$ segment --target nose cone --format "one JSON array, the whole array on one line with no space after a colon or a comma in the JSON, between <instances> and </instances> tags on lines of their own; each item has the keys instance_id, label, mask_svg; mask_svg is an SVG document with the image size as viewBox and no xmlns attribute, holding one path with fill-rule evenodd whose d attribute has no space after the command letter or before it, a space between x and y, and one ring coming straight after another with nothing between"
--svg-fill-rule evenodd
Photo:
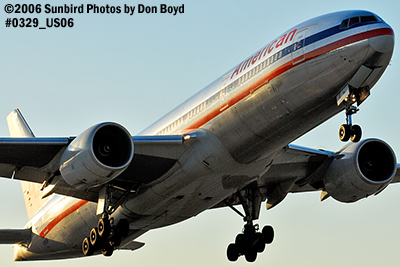
<instances>
[{"instance_id":1,"label":"nose cone","mask_svg":"<svg viewBox=\"0 0 400 267\"><path fill-rule=\"evenodd\" d=\"M382 35L374 37L369 39L369 43L371 47L372 48L376 51L380 53L392 53L394 48L394 33L392 29L387 24L387 27L378 30L382 32Z\"/></svg>"},{"instance_id":2,"label":"nose cone","mask_svg":"<svg viewBox=\"0 0 400 267\"><path fill-rule=\"evenodd\" d=\"M394 48L394 36L386 35L382 36L380 36L372 38L369 39L369 43L372 48L376 51L381 53L385 53L392 52Z\"/></svg>"}]
</instances>

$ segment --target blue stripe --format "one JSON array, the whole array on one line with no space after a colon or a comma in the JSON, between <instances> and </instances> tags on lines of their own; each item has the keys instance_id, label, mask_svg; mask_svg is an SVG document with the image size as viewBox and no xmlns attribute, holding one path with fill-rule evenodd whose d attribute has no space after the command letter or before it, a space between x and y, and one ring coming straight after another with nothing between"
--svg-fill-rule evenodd
<instances>
[{"instance_id":1,"label":"blue stripe","mask_svg":"<svg viewBox=\"0 0 400 267\"><path fill-rule=\"evenodd\" d=\"M50 144L57 145L67 145L72 140L68 138L49 138L45 137L43 138L0 138L0 144L21 144L19 145L26 144L31 144L46 145Z\"/></svg>"},{"instance_id":2,"label":"blue stripe","mask_svg":"<svg viewBox=\"0 0 400 267\"><path fill-rule=\"evenodd\" d=\"M305 46L307 46L314 43L327 38L336 34L349 30L367 25L378 23L381 23L377 21L378 22L365 22L353 25L353 26L346 28L340 28L340 25L335 26L315 34L311 36L306 38L305 42Z\"/></svg>"},{"instance_id":3,"label":"blue stripe","mask_svg":"<svg viewBox=\"0 0 400 267\"><path fill-rule=\"evenodd\" d=\"M132 136L134 143L182 143L183 141L183 136L181 135L157 135L155 136Z\"/></svg>"},{"instance_id":4,"label":"blue stripe","mask_svg":"<svg viewBox=\"0 0 400 267\"><path fill-rule=\"evenodd\" d=\"M340 28L340 25L329 28L306 38L294 43L291 45L279 51L273 55L270 57L274 57L277 53L278 54L282 52L282 56L281 57L288 55L293 51L298 50L312 44L332 36L342 32L367 25L378 23L381 23L377 21L378 22L367 22L356 24L350 27L346 28ZM272 61L275 62L276 60Z\"/></svg>"}]
</instances>

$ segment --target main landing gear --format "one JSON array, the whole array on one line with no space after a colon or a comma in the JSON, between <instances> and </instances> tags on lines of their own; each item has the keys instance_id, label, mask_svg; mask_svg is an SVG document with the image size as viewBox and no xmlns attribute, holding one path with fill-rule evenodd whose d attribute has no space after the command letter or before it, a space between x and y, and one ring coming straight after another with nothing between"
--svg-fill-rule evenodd
<instances>
[{"instance_id":1,"label":"main landing gear","mask_svg":"<svg viewBox=\"0 0 400 267\"><path fill-rule=\"evenodd\" d=\"M344 142L346 142L350 139L352 142L356 142L360 141L362 135L362 131L360 126L358 125L353 125L352 122L352 115L356 114L359 110L359 109L351 105L357 101L354 95L350 95L350 99L346 98L345 100L346 110L346 124L341 125L339 129L339 139Z\"/></svg>"},{"instance_id":2,"label":"main landing gear","mask_svg":"<svg viewBox=\"0 0 400 267\"><path fill-rule=\"evenodd\" d=\"M260 233L258 225L253 225L253 220L258 220L262 197L256 186L249 186L236 194L246 214L246 217L231 204L226 199L225 204L226 204L243 218L246 223L242 232L236 236L234 243L229 244L227 251L227 257L229 261L237 261L240 256L244 256L248 262L253 262L257 259L257 254L261 253L265 250L266 244L271 244L274 238L274 231L272 226L264 226Z\"/></svg>"},{"instance_id":3,"label":"main landing gear","mask_svg":"<svg viewBox=\"0 0 400 267\"><path fill-rule=\"evenodd\" d=\"M112 256L114 249L120 246L122 239L128 236L130 231L128 219L121 219L116 223L111 216L120 205L129 195L135 189L133 187L127 190L114 189L112 185L104 185L99 192L99 199L96 214L102 214L101 218L98 220L97 227L92 228L88 237L85 238L82 243L82 251L85 256L89 256L100 250L104 256Z\"/></svg>"},{"instance_id":4,"label":"main landing gear","mask_svg":"<svg viewBox=\"0 0 400 267\"><path fill-rule=\"evenodd\" d=\"M129 224L128 220L124 219L119 220L118 224L113 226L108 217L108 215L103 215L98 222L97 227L92 228L88 237L85 238L82 243L82 251L85 256L89 256L94 254L99 249L104 256L112 256L114 249L120 245L122 238L128 236L129 232Z\"/></svg>"},{"instance_id":5,"label":"main landing gear","mask_svg":"<svg viewBox=\"0 0 400 267\"><path fill-rule=\"evenodd\" d=\"M229 244L227 251L227 257L229 261L234 261L238 260L239 256L244 255L246 260L249 262L255 262L258 253L261 253L265 250L266 244L271 244L273 240L274 236L274 231L272 227L268 225L263 227L262 232L258 232L258 225L254 225L250 223L245 225L242 233L237 235L234 243Z\"/></svg>"}]
</instances>

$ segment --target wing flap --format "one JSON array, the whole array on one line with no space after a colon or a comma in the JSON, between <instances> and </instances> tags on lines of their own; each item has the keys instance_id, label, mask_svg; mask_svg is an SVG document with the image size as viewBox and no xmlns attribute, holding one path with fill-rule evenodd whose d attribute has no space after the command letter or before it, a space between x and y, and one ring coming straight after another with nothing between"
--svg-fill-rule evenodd
<instances>
[{"instance_id":1,"label":"wing flap","mask_svg":"<svg viewBox=\"0 0 400 267\"><path fill-rule=\"evenodd\" d=\"M16 165L6 164L0 164L0 177L2 177L14 179L24 181L39 183L43 183L43 181L47 179L51 174L47 172L43 171L37 168L31 167L21 167Z\"/></svg>"},{"instance_id":2,"label":"wing flap","mask_svg":"<svg viewBox=\"0 0 400 267\"><path fill-rule=\"evenodd\" d=\"M271 167L267 173L260 177L259 186L266 186L283 182L295 179L298 184L306 184L305 179L310 177L326 160L333 157L335 153L328 151L312 149L294 145L288 145L279 152L273 162Z\"/></svg>"}]
</instances>

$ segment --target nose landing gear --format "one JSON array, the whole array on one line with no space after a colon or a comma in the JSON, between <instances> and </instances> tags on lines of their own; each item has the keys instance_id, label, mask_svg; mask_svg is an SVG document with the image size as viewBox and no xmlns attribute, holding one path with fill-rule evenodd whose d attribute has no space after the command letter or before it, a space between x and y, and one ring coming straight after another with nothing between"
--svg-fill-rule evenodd
<instances>
[{"instance_id":1,"label":"nose landing gear","mask_svg":"<svg viewBox=\"0 0 400 267\"><path fill-rule=\"evenodd\" d=\"M346 111L346 124L341 125L339 129L339 139L344 142L346 142L350 140L355 143L361 140L362 132L360 125L353 125L352 122L352 115L356 114L359 110L359 109L351 105L356 101L355 96L351 95L351 99L345 99Z\"/></svg>"}]
</instances>

